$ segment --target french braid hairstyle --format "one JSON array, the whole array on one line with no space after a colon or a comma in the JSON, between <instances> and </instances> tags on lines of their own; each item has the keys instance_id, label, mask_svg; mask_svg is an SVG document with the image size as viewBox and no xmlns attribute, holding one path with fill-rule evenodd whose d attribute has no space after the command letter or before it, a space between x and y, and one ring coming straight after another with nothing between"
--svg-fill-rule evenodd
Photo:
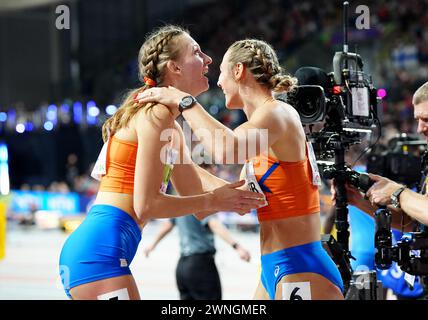
<instances>
[{"instance_id":1,"label":"french braid hairstyle","mask_svg":"<svg viewBox=\"0 0 428 320\"><path fill-rule=\"evenodd\" d=\"M278 61L277 55L271 46L267 43L261 40L253 39L248 39L235 42L228 48L230 68L233 68L238 63L242 63L252 74L257 82L268 87L271 91L278 92L288 92L293 90L297 84L297 79L285 73Z\"/></svg>"},{"instance_id":2,"label":"french braid hairstyle","mask_svg":"<svg viewBox=\"0 0 428 320\"><path fill-rule=\"evenodd\" d=\"M163 82L165 74L166 65L169 60L174 60L179 56L180 46L177 45L177 39L182 35L189 32L181 27L172 25L166 25L154 31L147 36L145 41L139 51L138 57L139 79L142 83L141 87L134 89L127 93L120 106L114 115L105 121L102 128L102 134L104 142L111 136L120 129L127 126L132 117L142 108L148 109L154 105L153 103L145 104L135 104L134 99L138 93L150 88L153 82L159 85ZM144 78L149 78L150 82L144 80Z\"/></svg>"}]
</instances>

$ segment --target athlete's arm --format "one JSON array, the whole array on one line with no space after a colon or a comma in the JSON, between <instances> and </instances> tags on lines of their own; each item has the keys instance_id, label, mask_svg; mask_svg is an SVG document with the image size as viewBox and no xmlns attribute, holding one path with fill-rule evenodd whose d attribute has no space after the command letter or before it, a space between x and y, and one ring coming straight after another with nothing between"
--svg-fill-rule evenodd
<instances>
[{"instance_id":1,"label":"athlete's arm","mask_svg":"<svg viewBox=\"0 0 428 320\"><path fill-rule=\"evenodd\" d=\"M186 144L185 138L182 130L178 123L175 122L174 139L176 148L180 150L179 155L179 161L175 164L171 180L174 187L178 194L183 196L199 194L212 191L229 183L228 182L213 175L206 170L195 164L191 158L190 153ZM199 219L202 219L217 211L209 211L197 212L193 214Z\"/></svg>"},{"instance_id":2,"label":"athlete's arm","mask_svg":"<svg viewBox=\"0 0 428 320\"><path fill-rule=\"evenodd\" d=\"M183 116L187 121L195 134L201 141L208 152L210 152L214 159L218 162L226 164L232 164L243 163L244 160L249 159L263 152L268 151L268 148L276 142L287 130L287 121L284 121L284 110L279 106L268 110L263 108L256 109L250 119L233 130L225 126L220 122L211 116L198 102L192 108L183 111Z\"/></svg>"},{"instance_id":3,"label":"athlete's arm","mask_svg":"<svg viewBox=\"0 0 428 320\"><path fill-rule=\"evenodd\" d=\"M230 184L205 194L181 197L163 194L160 190L164 165L160 159L162 154L164 154L166 145L169 141L161 141L162 133L169 129L173 128L174 122L173 117L167 108L161 105L155 105L150 111L141 110L135 117L135 121L138 140L138 146L134 182L134 209L138 217L148 219L152 218L175 217L198 212L213 210L220 211L225 210L240 211L259 206L260 202L253 193L233 189L242 185L243 183Z\"/></svg>"},{"instance_id":4,"label":"athlete's arm","mask_svg":"<svg viewBox=\"0 0 428 320\"><path fill-rule=\"evenodd\" d=\"M206 149L213 156L217 163L230 164L243 163L244 160L251 158L265 151L281 137L287 129L287 116L280 104L277 107L259 108L254 112L249 120L234 130L229 129L213 117L197 102L189 109L184 110L182 114L196 135L201 141ZM152 88L142 94L138 101L144 103L156 101L163 103L173 110L175 110L182 98L188 94L173 87L159 87Z\"/></svg>"},{"instance_id":5,"label":"athlete's arm","mask_svg":"<svg viewBox=\"0 0 428 320\"><path fill-rule=\"evenodd\" d=\"M204 192L208 192L230 183L215 176L199 166L195 164L191 158L190 152L186 144L184 135L182 130L178 123L175 123L174 138L174 142L177 141L176 148L180 150L179 155L179 160L175 165L171 179L175 189L181 195L189 195L200 194Z\"/></svg>"},{"instance_id":6,"label":"athlete's arm","mask_svg":"<svg viewBox=\"0 0 428 320\"><path fill-rule=\"evenodd\" d=\"M174 145L177 150L179 150L179 156L174 166L174 169L171 177L171 181L177 193L184 196L189 195L201 194L204 193L203 184L200 176L197 170L197 165L193 162L191 158L190 153L186 144L183 132L179 124L175 122L174 125Z\"/></svg>"}]
</instances>

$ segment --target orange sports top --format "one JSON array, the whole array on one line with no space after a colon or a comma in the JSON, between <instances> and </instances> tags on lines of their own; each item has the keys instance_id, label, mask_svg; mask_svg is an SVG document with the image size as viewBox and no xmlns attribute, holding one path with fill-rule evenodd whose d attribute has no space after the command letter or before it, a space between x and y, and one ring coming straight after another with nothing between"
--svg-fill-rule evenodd
<instances>
[{"instance_id":1,"label":"orange sports top","mask_svg":"<svg viewBox=\"0 0 428 320\"><path fill-rule=\"evenodd\" d=\"M267 154L263 154L253 158L254 174L260 186L266 197L268 204L267 206L257 209L257 213L259 221L274 220L312 214L320 211L320 203L318 187L312 184L312 170L308 156L303 160L296 162L288 162L280 161ZM262 161L267 161L268 166L261 166Z\"/></svg>"},{"instance_id":2,"label":"orange sports top","mask_svg":"<svg viewBox=\"0 0 428 320\"><path fill-rule=\"evenodd\" d=\"M110 142L107 150L106 169L106 174L102 176L99 191L114 192L129 194L133 194L134 184L134 175L138 144L133 142L121 140L113 136Z\"/></svg>"}]
</instances>

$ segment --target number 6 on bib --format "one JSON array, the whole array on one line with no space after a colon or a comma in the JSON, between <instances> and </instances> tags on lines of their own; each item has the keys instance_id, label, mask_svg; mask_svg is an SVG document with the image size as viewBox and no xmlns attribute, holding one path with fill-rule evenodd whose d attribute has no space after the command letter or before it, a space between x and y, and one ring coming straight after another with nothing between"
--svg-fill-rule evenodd
<instances>
[{"instance_id":1,"label":"number 6 on bib","mask_svg":"<svg viewBox=\"0 0 428 320\"><path fill-rule=\"evenodd\" d=\"M310 282L294 282L292 283L283 283L282 286L282 300L311 300L311 295Z\"/></svg>"}]
</instances>

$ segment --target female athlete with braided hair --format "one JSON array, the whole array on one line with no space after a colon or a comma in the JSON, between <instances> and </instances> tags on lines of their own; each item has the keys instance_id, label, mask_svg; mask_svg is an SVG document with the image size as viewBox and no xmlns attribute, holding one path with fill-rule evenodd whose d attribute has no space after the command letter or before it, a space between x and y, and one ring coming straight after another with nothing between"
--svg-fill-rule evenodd
<instances>
[{"instance_id":1,"label":"female athlete with braided hair","mask_svg":"<svg viewBox=\"0 0 428 320\"><path fill-rule=\"evenodd\" d=\"M95 202L83 222L66 240L60 255L60 273L66 293L71 299L139 299L140 295L129 267L141 239L141 230L150 219L157 218L175 217L194 213L200 218L216 211L227 210L244 213L254 206L259 207L263 202L260 196L250 192L235 189L243 185L243 181L231 184L213 176L193 163L185 146L184 137L180 127L174 120L178 114L170 112L167 107L160 104L134 104L134 98L136 94L156 85L174 86L197 96L208 88L208 81L205 75L212 60L200 50L198 45L185 30L174 26L167 26L159 29L149 36L139 51L139 71L143 86L130 93L117 111L103 126L103 138L105 143L92 173L93 177L100 178L101 182ZM180 196L165 195L165 191L170 175L173 184Z\"/></svg>"},{"instance_id":2,"label":"female athlete with braided hair","mask_svg":"<svg viewBox=\"0 0 428 320\"><path fill-rule=\"evenodd\" d=\"M338 269L321 245L320 238L320 207L317 180L318 173L313 155L305 137L298 113L293 107L274 98L273 92L286 92L292 90L296 83L296 79L282 73L277 57L271 46L261 40L243 40L236 42L229 47L221 62L218 84L225 94L226 107L230 109L242 109L249 120L233 130L226 127L209 115L200 104L195 103L189 108L179 108L196 135L207 130L216 138L216 146L211 145L208 140L202 140L206 148L220 161L231 160L227 163L238 163L240 155L245 154L247 161L242 172L246 174L247 184L251 190L261 193L266 197L267 205L257 211L260 225L261 259L262 270L260 282L255 293L255 299L343 299L343 283ZM165 105L175 112L179 103L187 94L175 88L153 88L139 95L137 101L143 103L156 101ZM215 148L223 141L222 148ZM266 141L264 149L262 141Z\"/></svg>"}]
</instances>

